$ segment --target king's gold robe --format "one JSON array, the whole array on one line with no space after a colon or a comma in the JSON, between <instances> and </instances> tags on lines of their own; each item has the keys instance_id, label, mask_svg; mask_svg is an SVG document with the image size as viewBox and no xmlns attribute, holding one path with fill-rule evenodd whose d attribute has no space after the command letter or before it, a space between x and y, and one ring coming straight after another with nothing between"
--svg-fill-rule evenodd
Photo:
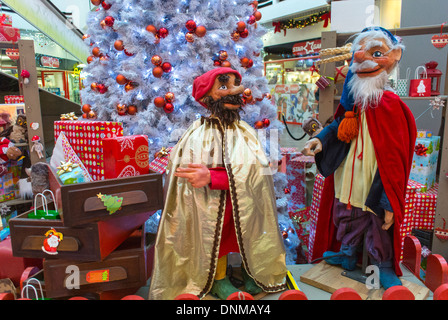
<instances>
[{"instance_id":1,"label":"king's gold robe","mask_svg":"<svg viewBox=\"0 0 448 320\"><path fill-rule=\"evenodd\" d=\"M202 298L211 290L216 270L226 199L226 192L230 192L231 196L237 239L243 264L248 273L265 292L277 292L286 289L286 270L284 244L279 230L275 195L272 175L268 160L253 128L243 121L236 122L224 130L219 120L212 118L201 118L193 123L171 152L165 185L165 206L161 216L155 248L154 267L150 287L149 300L171 300L183 293L190 293ZM211 190L208 186L201 188L194 188L186 179L173 176L178 166L185 167L192 163L202 163L209 168L226 167L230 190Z\"/></svg>"}]
</instances>

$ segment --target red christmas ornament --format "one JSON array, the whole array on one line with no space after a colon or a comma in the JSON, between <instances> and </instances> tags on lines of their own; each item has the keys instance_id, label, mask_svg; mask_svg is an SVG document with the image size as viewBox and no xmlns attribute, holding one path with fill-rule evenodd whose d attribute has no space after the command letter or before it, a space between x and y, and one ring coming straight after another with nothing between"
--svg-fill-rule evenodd
<instances>
[{"instance_id":1,"label":"red christmas ornament","mask_svg":"<svg viewBox=\"0 0 448 320\"><path fill-rule=\"evenodd\" d=\"M249 18L248 23L251 25L255 23L256 21L256 19L254 15L251 15Z\"/></svg>"},{"instance_id":2,"label":"red christmas ornament","mask_svg":"<svg viewBox=\"0 0 448 320\"><path fill-rule=\"evenodd\" d=\"M127 78L122 75L120 73L116 78L116 82L121 85L125 85L128 81L128 79L125 79Z\"/></svg>"},{"instance_id":3,"label":"red christmas ornament","mask_svg":"<svg viewBox=\"0 0 448 320\"><path fill-rule=\"evenodd\" d=\"M186 33L185 37L186 41L190 43L194 42L194 34L190 32Z\"/></svg>"},{"instance_id":4,"label":"red christmas ornament","mask_svg":"<svg viewBox=\"0 0 448 320\"><path fill-rule=\"evenodd\" d=\"M94 57L93 56L89 56L87 59L87 62L89 65L92 61L93 63Z\"/></svg>"},{"instance_id":5,"label":"red christmas ornament","mask_svg":"<svg viewBox=\"0 0 448 320\"><path fill-rule=\"evenodd\" d=\"M159 55L155 55L151 58L151 62L154 64L152 65L159 66L162 64L162 59Z\"/></svg>"},{"instance_id":6,"label":"red christmas ornament","mask_svg":"<svg viewBox=\"0 0 448 320\"><path fill-rule=\"evenodd\" d=\"M154 77L159 78L161 78L164 72L162 68L160 67L156 67L153 69L153 73Z\"/></svg>"},{"instance_id":7,"label":"red christmas ornament","mask_svg":"<svg viewBox=\"0 0 448 320\"><path fill-rule=\"evenodd\" d=\"M249 59L248 63L246 67L247 68L251 68L252 67L254 63L252 59Z\"/></svg>"},{"instance_id":8,"label":"red christmas ornament","mask_svg":"<svg viewBox=\"0 0 448 320\"><path fill-rule=\"evenodd\" d=\"M87 113L91 111L91 105L89 104L84 104L82 107L82 111L83 113Z\"/></svg>"},{"instance_id":9,"label":"red christmas ornament","mask_svg":"<svg viewBox=\"0 0 448 320\"><path fill-rule=\"evenodd\" d=\"M124 104L118 104L116 107L117 113L122 116L124 116L126 114L127 110L127 106Z\"/></svg>"},{"instance_id":10,"label":"red christmas ornament","mask_svg":"<svg viewBox=\"0 0 448 320\"><path fill-rule=\"evenodd\" d=\"M237 31L239 32L243 32L246 28L246 23L243 21L239 21L237 24Z\"/></svg>"},{"instance_id":11,"label":"red christmas ornament","mask_svg":"<svg viewBox=\"0 0 448 320\"><path fill-rule=\"evenodd\" d=\"M251 89L247 88L243 91L243 95L246 97L248 97L252 96L252 92Z\"/></svg>"},{"instance_id":12,"label":"red christmas ornament","mask_svg":"<svg viewBox=\"0 0 448 320\"><path fill-rule=\"evenodd\" d=\"M101 4L104 10L108 10L110 9L112 5L107 3L107 2L103 0Z\"/></svg>"},{"instance_id":13,"label":"red christmas ornament","mask_svg":"<svg viewBox=\"0 0 448 320\"><path fill-rule=\"evenodd\" d=\"M221 67L231 67L231 63L228 61L222 61L221 63Z\"/></svg>"},{"instance_id":14,"label":"red christmas ornament","mask_svg":"<svg viewBox=\"0 0 448 320\"><path fill-rule=\"evenodd\" d=\"M126 83L125 87L125 91L128 92L134 89L135 89L135 84L133 82L129 82L127 83Z\"/></svg>"},{"instance_id":15,"label":"red christmas ornament","mask_svg":"<svg viewBox=\"0 0 448 320\"><path fill-rule=\"evenodd\" d=\"M133 56L134 54L130 52L129 52L125 49L124 48L124 53L128 56Z\"/></svg>"},{"instance_id":16,"label":"red christmas ornament","mask_svg":"<svg viewBox=\"0 0 448 320\"><path fill-rule=\"evenodd\" d=\"M214 60L214 66L218 66L216 67L221 66L222 66L222 62L219 60Z\"/></svg>"},{"instance_id":17,"label":"red christmas ornament","mask_svg":"<svg viewBox=\"0 0 448 320\"><path fill-rule=\"evenodd\" d=\"M92 120L97 118L97 114L93 111L91 111L87 114L87 118Z\"/></svg>"},{"instance_id":18,"label":"red christmas ornament","mask_svg":"<svg viewBox=\"0 0 448 320\"><path fill-rule=\"evenodd\" d=\"M285 188L284 191L285 194L288 194L292 191L288 188Z\"/></svg>"},{"instance_id":19,"label":"red christmas ornament","mask_svg":"<svg viewBox=\"0 0 448 320\"><path fill-rule=\"evenodd\" d=\"M166 103L164 107L163 108L166 113L172 113L174 111L174 107L173 104L169 103Z\"/></svg>"},{"instance_id":20,"label":"red christmas ornament","mask_svg":"<svg viewBox=\"0 0 448 320\"><path fill-rule=\"evenodd\" d=\"M185 25L187 29L189 32L193 32L195 31L197 26L194 20L188 20Z\"/></svg>"},{"instance_id":21,"label":"red christmas ornament","mask_svg":"<svg viewBox=\"0 0 448 320\"><path fill-rule=\"evenodd\" d=\"M92 54L96 57L100 57L101 53L100 48L98 47L96 47L92 49Z\"/></svg>"},{"instance_id":22,"label":"red christmas ornament","mask_svg":"<svg viewBox=\"0 0 448 320\"><path fill-rule=\"evenodd\" d=\"M101 94L105 94L108 90L108 88L103 84L98 84L97 89L98 87L98 92Z\"/></svg>"},{"instance_id":23,"label":"red christmas ornament","mask_svg":"<svg viewBox=\"0 0 448 320\"><path fill-rule=\"evenodd\" d=\"M166 28L162 27L164 28L160 28L157 32L157 35L161 38L166 38L168 36L169 32Z\"/></svg>"},{"instance_id":24,"label":"red christmas ornament","mask_svg":"<svg viewBox=\"0 0 448 320\"><path fill-rule=\"evenodd\" d=\"M123 51L124 49L123 41L121 40L116 40L114 44L115 49L119 51Z\"/></svg>"},{"instance_id":25,"label":"red christmas ornament","mask_svg":"<svg viewBox=\"0 0 448 320\"><path fill-rule=\"evenodd\" d=\"M270 120L266 118L262 120L263 124L263 125L265 128L269 127L270 123Z\"/></svg>"},{"instance_id":26,"label":"red christmas ornament","mask_svg":"<svg viewBox=\"0 0 448 320\"><path fill-rule=\"evenodd\" d=\"M91 83L91 90L94 91L98 91L98 84L96 82L92 82L94 83Z\"/></svg>"},{"instance_id":27,"label":"red christmas ornament","mask_svg":"<svg viewBox=\"0 0 448 320\"><path fill-rule=\"evenodd\" d=\"M237 41L240 39L240 33L239 33L236 31L232 33L231 36L232 40Z\"/></svg>"},{"instance_id":28,"label":"red christmas ornament","mask_svg":"<svg viewBox=\"0 0 448 320\"><path fill-rule=\"evenodd\" d=\"M148 25L146 28L147 31L154 34L155 36L157 33L157 28L153 25Z\"/></svg>"},{"instance_id":29,"label":"red christmas ornament","mask_svg":"<svg viewBox=\"0 0 448 320\"><path fill-rule=\"evenodd\" d=\"M262 17L262 13L259 11L255 11L253 15L255 17L256 21L260 21Z\"/></svg>"},{"instance_id":30,"label":"red christmas ornament","mask_svg":"<svg viewBox=\"0 0 448 320\"><path fill-rule=\"evenodd\" d=\"M246 57L242 57L240 61L241 61L241 66L244 67L248 67L246 66L250 63L249 62L250 59Z\"/></svg>"},{"instance_id":31,"label":"red christmas ornament","mask_svg":"<svg viewBox=\"0 0 448 320\"><path fill-rule=\"evenodd\" d=\"M154 105L159 108L163 108L165 106L166 102L164 98L162 97L156 97L154 100Z\"/></svg>"},{"instance_id":32,"label":"red christmas ornament","mask_svg":"<svg viewBox=\"0 0 448 320\"><path fill-rule=\"evenodd\" d=\"M247 38L249 34L247 27L246 29L242 30L244 31L239 32L240 37L243 38Z\"/></svg>"},{"instance_id":33,"label":"red christmas ornament","mask_svg":"<svg viewBox=\"0 0 448 320\"><path fill-rule=\"evenodd\" d=\"M262 129L263 127L264 126L262 121L256 121L254 125L255 129Z\"/></svg>"},{"instance_id":34,"label":"red christmas ornament","mask_svg":"<svg viewBox=\"0 0 448 320\"><path fill-rule=\"evenodd\" d=\"M205 27L203 26L198 26L195 31L195 34L199 37L203 37L205 36L207 31Z\"/></svg>"},{"instance_id":35,"label":"red christmas ornament","mask_svg":"<svg viewBox=\"0 0 448 320\"><path fill-rule=\"evenodd\" d=\"M115 20L112 16L107 16L104 20L107 26L109 27L113 27Z\"/></svg>"},{"instance_id":36,"label":"red christmas ornament","mask_svg":"<svg viewBox=\"0 0 448 320\"><path fill-rule=\"evenodd\" d=\"M228 53L226 51L222 50L219 53L219 59L222 61L226 60L228 57Z\"/></svg>"},{"instance_id":37,"label":"red christmas ornament","mask_svg":"<svg viewBox=\"0 0 448 320\"><path fill-rule=\"evenodd\" d=\"M175 97L174 93L170 92L166 93L165 97L165 101L169 103L172 103L174 101Z\"/></svg>"},{"instance_id":38,"label":"red christmas ornament","mask_svg":"<svg viewBox=\"0 0 448 320\"><path fill-rule=\"evenodd\" d=\"M99 6L102 2L104 0L91 0L91 3L95 6Z\"/></svg>"},{"instance_id":39,"label":"red christmas ornament","mask_svg":"<svg viewBox=\"0 0 448 320\"><path fill-rule=\"evenodd\" d=\"M172 66L171 63L167 62L164 62L161 67L164 72L168 73L172 70Z\"/></svg>"},{"instance_id":40,"label":"red christmas ornament","mask_svg":"<svg viewBox=\"0 0 448 320\"><path fill-rule=\"evenodd\" d=\"M128 105L127 112L130 115L135 115L138 111L137 107L134 105L130 105L129 107Z\"/></svg>"}]
</instances>

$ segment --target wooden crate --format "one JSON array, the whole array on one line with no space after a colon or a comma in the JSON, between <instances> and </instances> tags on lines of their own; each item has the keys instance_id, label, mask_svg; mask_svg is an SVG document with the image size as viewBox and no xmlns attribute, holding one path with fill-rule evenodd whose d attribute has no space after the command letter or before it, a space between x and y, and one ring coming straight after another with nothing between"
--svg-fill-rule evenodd
<instances>
[{"instance_id":1,"label":"wooden crate","mask_svg":"<svg viewBox=\"0 0 448 320\"><path fill-rule=\"evenodd\" d=\"M108 220L118 216L130 216L138 213L156 211L163 208L163 188L162 175L154 173L132 177L120 178L69 185L61 185L59 180L55 173L50 169L50 189L54 192L64 226L70 227L82 225L93 222ZM111 215L106 209L103 202L96 196L99 194L123 197L122 209Z\"/></svg>"},{"instance_id":2,"label":"wooden crate","mask_svg":"<svg viewBox=\"0 0 448 320\"><path fill-rule=\"evenodd\" d=\"M118 216L114 218L74 227L67 227L62 220L28 219L28 211L10 220L11 239L13 255L19 257L54 259L68 259L78 261L100 261L104 259L124 242L134 231L142 226L155 211L139 213L130 216ZM63 237L57 248L57 254L53 255L44 252L42 248L45 238L45 233L53 228L58 232L62 233Z\"/></svg>"},{"instance_id":3,"label":"wooden crate","mask_svg":"<svg viewBox=\"0 0 448 320\"><path fill-rule=\"evenodd\" d=\"M45 293L47 298L58 298L76 296L87 294L134 288L145 286L151 274L154 251L154 241L147 241L148 237L144 230L140 229L133 234L118 248L112 253L102 262L90 262L78 263L77 261L61 260L45 260L44 265L44 281ZM74 273L67 272L69 266L79 268L79 288L69 288L75 282L67 281L68 277Z\"/></svg>"}]
</instances>

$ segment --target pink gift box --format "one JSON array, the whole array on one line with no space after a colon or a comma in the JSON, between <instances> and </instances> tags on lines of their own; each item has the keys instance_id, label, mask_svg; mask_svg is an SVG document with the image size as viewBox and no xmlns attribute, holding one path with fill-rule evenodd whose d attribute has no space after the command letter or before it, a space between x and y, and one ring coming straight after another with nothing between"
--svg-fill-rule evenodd
<instances>
[{"instance_id":1,"label":"pink gift box","mask_svg":"<svg viewBox=\"0 0 448 320\"><path fill-rule=\"evenodd\" d=\"M307 171L315 162L314 157L300 155L300 156L294 158L287 162L286 167L286 174L288 183L287 187L290 191L291 195L288 204L288 211L293 212L297 210L302 209L306 206L306 177Z\"/></svg>"},{"instance_id":2,"label":"pink gift box","mask_svg":"<svg viewBox=\"0 0 448 320\"><path fill-rule=\"evenodd\" d=\"M167 155L159 157L156 157L149 165L149 169L155 172L162 174L164 174L168 165L169 161L169 155L173 147L170 147L166 148Z\"/></svg>"}]
</instances>

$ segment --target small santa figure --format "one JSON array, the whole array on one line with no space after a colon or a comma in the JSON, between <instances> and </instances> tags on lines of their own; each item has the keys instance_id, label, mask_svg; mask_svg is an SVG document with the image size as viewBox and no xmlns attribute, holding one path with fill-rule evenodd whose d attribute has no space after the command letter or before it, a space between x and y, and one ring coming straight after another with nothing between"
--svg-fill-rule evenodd
<instances>
[{"instance_id":1,"label":"small santa figure","mask_svg":"<svg viewBox=\"0 0 448 320\"><path fill-rule=\"evenodd\" d=\"M46 238L43 243L42 250L46 253L52 255L56 255L58 254L57 249L59 245L60 242L62 241L63 237L62 233L58 232L53 228L45 233Z\"/></svg>"},{"instance_id":2,"label":"small santa figure","mask_svg":"<svg viewBox=\"0 0 448 320\"><path fill-rule=\"evenodd\" d=\"M38 155L39 159L40 159L44 158L43 151L44 151L44 147L43 146L41 142L40 144L40 137L36 135L32 139L33 145L31 149L31 152L36 151Z\"/></svg>"}]
</instances>

